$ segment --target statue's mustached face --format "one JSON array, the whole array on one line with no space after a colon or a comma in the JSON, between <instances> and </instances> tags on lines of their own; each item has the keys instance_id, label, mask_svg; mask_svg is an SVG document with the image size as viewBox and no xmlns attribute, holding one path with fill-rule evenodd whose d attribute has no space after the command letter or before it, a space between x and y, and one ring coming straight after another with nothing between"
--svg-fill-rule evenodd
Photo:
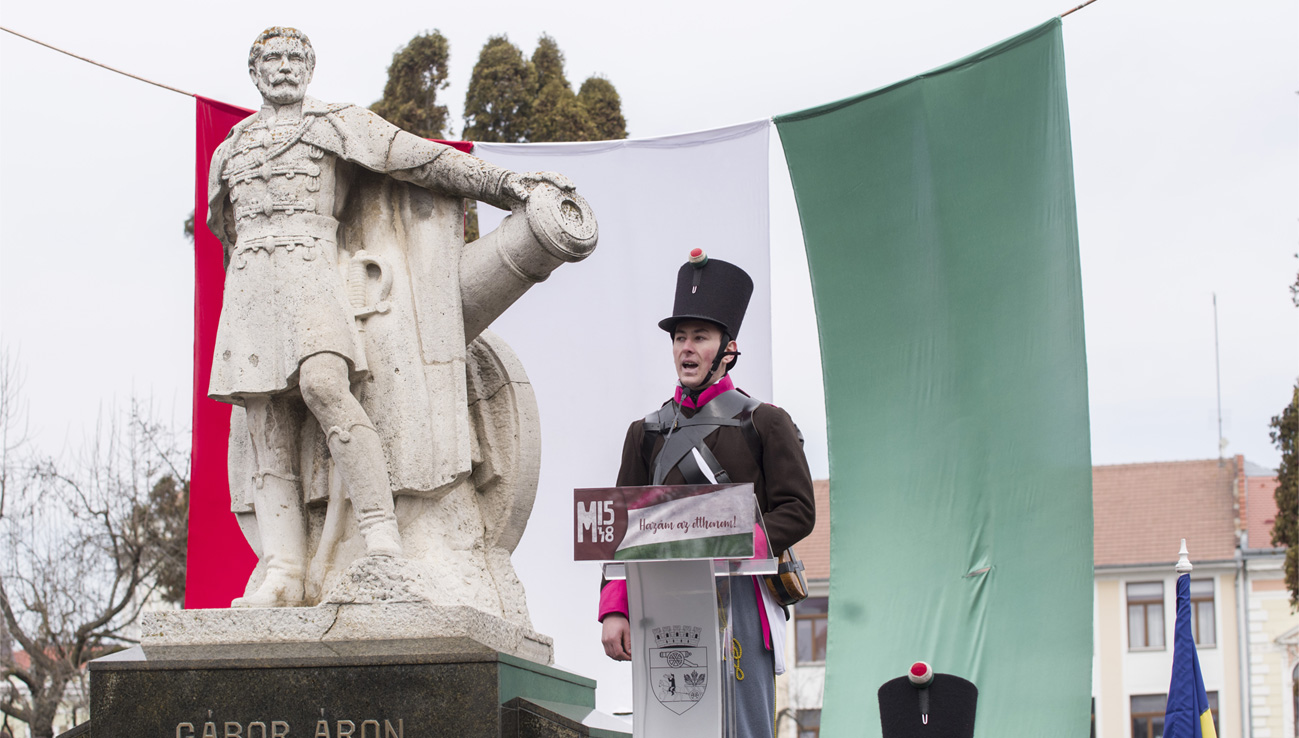
<instances>
[{"instance_id":1,"label":"statue's mustached face","mask_svg":"<svg viewBox=\"0 0 1299 738\"><path fill-rule=\"evenodd\" d=\"M302 100L311 77L311 71L304 47L299 40L281 37L274 37L266 41L261 54L251 71L255 84L267 102L280 105L291 104Z\"/></svg>"}]
</instances>

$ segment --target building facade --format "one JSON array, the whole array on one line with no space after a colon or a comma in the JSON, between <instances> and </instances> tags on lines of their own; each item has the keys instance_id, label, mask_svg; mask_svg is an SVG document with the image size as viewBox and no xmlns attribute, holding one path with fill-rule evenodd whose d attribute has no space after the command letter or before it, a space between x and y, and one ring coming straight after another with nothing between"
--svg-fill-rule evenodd
<instances>
[{"instance_id":1,"label":"building facade","mask_svg":"<svg viewBox=\"0 0 1299 738\"><path fill-rule=\"evenodd\" d=\"M825 682L825 661L828 627L828 607L830 564L830 531L829 480L816 480L814 484L816 511L816 527L809 537L794 547L804 564L810 597L792 608L791 619L787 622L786 655L787 673L777 678L777 738L820 738L820 718Z\"/></svg>"},{"instance_id":2,"label":"building facade","mask_svg":"<svg viewBox=\"0 0 1299 738\"><path fill-rule=\"evenodd\" d=\"M1163 710L1156 704L1166 698L1171 670L1171 640L1176 604L1174 564L1180 539L1186 538L1192 564L1192 616L1197 649L1219 737L1288 738L1295 737L1295 674L1299 661L1299 616L1292 611L1281 568L1285 551L1271 547L1271 529L1275 519L1275 473L1237 456L1229 459L1104 466L1094 468L1093 491L1095 522L1095 605L1093 685L1093 735L1104 738L1161 736Z\"/></svg>"},{"instance_id":3,"label":"building facade","mask_svg":"<svg viewBox=\"0 0 1299 738\"><path fill-rule=\"evenodd\" d=\"M1174 569L1181 539L1186 539L1193 566L1191 599L1194 638L1220 738L1299 738L1299 617L1292 609L1282 570L1284 550L1271 547L1271 530L1275 517L1276 472L1236 458L1103 466L1093 468L1094 542L1094 596L1091 735L1095 738L1157 738L1163 735L1163 718L1172 667L1177 575ZM818 513L817 530L795 548L806 565L811 597L796 607L788 628L786 658L790 672L777 680L778 738L817 738L824 686L829 580L830 526L828 482L815 482Z\"/></svg>"},{"instance_id":4,"label":"building facade","mask_svg":"<svg viewBox=\"0 0 1299 738\"><path fill-rule=\"evenodd\" d=\"M1294 613L1284 579L1284 549L1271 547L1271 532L1276 516L1275 493L1278 483L1275 473L1247 462L1242 463L1243 474L1240 482L1242 534L1241 541L1242 576L1246 605L1245 665L1248 676L1248 701L1245 708L1249 734L1258 738L1290 738L1299 734L1296 718L1296 686L1299 682L1299 616Z\"/></svg>"}]
</instances>

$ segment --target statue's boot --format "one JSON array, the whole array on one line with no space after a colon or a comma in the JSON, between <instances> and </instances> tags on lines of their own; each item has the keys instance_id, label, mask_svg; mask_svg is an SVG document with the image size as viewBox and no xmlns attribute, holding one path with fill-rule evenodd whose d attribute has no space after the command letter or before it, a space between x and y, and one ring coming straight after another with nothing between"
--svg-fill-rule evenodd
<instances>
[{"instance_id":1,"label":"statue's boot","mask_svg":"<svg viewBox=\"0 0 1299 738\"><path fill-rule=\"evenodd\" d=\"M232 601L231 607L294 607L304 605L304 578L306 554L306 527L298 483L292 475L279 475L272 473L260 473L254 493L255 510L263 559L266 563L265 578L256 591Z\"/></svg>"},{"instance_id":2,"label":"statue's boot","mask_svg":"<svg viewBox=\"0 0 1299 738\"><path fill-rule=\"evenodd\" d=\"M364 539L367 555L400 557L403 552L381 440L376 430L368 425L355 424L347 431L335 425L328 430L328 446L352 503L359 529Z\"/></svg>"}]
</instances>

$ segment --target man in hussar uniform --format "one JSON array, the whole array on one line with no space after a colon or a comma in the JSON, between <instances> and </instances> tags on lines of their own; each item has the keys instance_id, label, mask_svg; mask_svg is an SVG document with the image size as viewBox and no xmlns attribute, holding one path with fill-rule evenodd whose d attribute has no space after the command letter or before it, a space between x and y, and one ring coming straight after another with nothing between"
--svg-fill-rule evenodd
<instances>
[{"instance_id":1,"label":"man in hussar uniform","mask_svg":"<svg viewBox=\"0 0 1299 738\"><path fill-rule=\"evenodd\" d=\"M750 397L734 386L730 373L739 356L736 340L754 287L751 278L740 267L694 250L678 272L673 314L657 324L672 337L672 357L679 381L672 399L643 419L633 421L627 430L617 486L711 484L708 474L719 481L753 484L770 549L778 556L810 533L816 521L812 482L799 431L786 411ZM745 738L771 738L774 734L775 676L784 671L783 650L784 614L766 586L755 577L733 577L731 602L736 672L736 734ZM632 660L632 655L626 580L605 582L599 604L603 648L612 660ZM706 429L695 446L667 443L670 436L692 426Z\"/></svg>"},{"instance_id":2,"label":"man in hussar uniform","mask_svg":"<svg viewBox=\"0 0 1299 738\"><path fill-rule=\"evenodd\" d=\"M368 110L348 104L325 104L304 95L316 62L308 37L293 28L272 27L260 34L249 52L249 74L264 99L260 111L236 126L214 155L210 177L208 226L225 245L227 273L208 396L245 407L255 469L252 492L267 574L260 587L232 603L237 606L289 606L303 604L306 533L297 460L298 409L302 402L323 430L329 454L348 494L367 556L393 557L403 554L383 440L364 406L352 392L353 384L367 378L369 365L357 323L365 318L356 308L368 298L349 293L359 285L345 280L339 257L340 219L373 205L348 202L359 176L371 171L457 198L474 198L508 210L529 199L529 186L543 180L567 191L573 186L560 175L519 175L397 129ZM465 365L448 362L462 385Z\"/></svg>"}]
</instances>

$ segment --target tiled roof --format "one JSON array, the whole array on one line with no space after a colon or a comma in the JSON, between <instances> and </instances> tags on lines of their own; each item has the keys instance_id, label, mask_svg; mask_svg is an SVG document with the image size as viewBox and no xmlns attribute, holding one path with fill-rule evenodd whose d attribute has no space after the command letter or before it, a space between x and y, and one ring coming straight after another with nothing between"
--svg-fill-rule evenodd
<instances>
[{"instance_id":1,"label":"tiled roof","mask_svg":"<svg viewBox=\"0 0 1299 738\"><path fill-rule=\"evenodd\" d=\"M1279 483L1274 473L1269 476L1245 476L1246 502L1244 510L1245 526L1248 536L1246 546L1251 549L1261 549L1272 548L1271 533L1277 512L1277 508L1274 495ZM1246 472L1251 471L1247 465Z\"/></svg>"},{"instance_id":2,"label":"tiled roof","mask_svg":"<svg viewBox=\"0 0 1299 738\"><path fill-rule=\"evenodd\" d=\"M1270 471L1238 457L1221 462L1217 459L1101 466L1093 467L1094 554L1096 566L1175 563L1181 537L1186 539L1192 562L1232 559L1235 552L1236 509L1233 488L1238 467L1248 473ZM1241 476L1245 492L1244 519L1250 548L1271 548L1271 529L1277 511L1273 495L1277 485L1276 476ZM818 521L811 535L796 546L809 580L825 580L830 576L830 517L828 480L815 480L814 485Z\"/></svg>"},{"instance_id":3,"label":"tiled roof","mask_svg":"<svg viewBox=\"0 0 1299 738\"><path fill-rule=\"evenodd\" d=\"M814 480L813 484L816 508L816 523L812 532L806 539L795 545L795 550L805 566L805 577L810 580L827 580L830 575L830 525L829 480Z\"/></svg>"},{"instance_id":4,"label":"tiled roof","mask_svg":"<svg viewBox=\"0 0 1299 738\"><path fill-rule=\"evenodd\" d=\"M1185 537L1192 562L1231 559L1235 550L1235 517L1233 486L1238 460L1211 460L1166 462L1093 467L1094 553L1096 566L1176 562L1180 539Z\"/></svg>"}]
</instances>

